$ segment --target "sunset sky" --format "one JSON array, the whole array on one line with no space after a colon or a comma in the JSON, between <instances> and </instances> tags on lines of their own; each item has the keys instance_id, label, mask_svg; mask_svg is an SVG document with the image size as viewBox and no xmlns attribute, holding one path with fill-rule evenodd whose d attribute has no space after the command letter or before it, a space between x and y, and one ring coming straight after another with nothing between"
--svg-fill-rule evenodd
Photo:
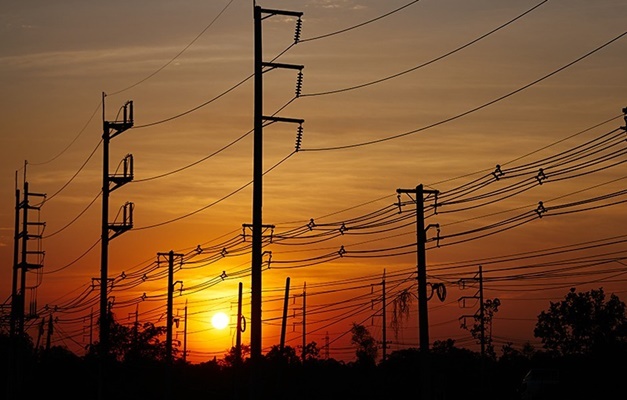
<instances>
[{"instance_id":1,"label":"sunset sky","mask_svg":"<svg viewBox=\"0 0 627 400\"><path fill-rule=\"evenodd\" d=\"M264 225L263 352L279 342L286 281L290 280L287 344L296 347L314 341L326 356L351 361L350 330L352 323L364 324L378 341L383 339L382 281L385 275L388 351L417 346L415 197L397 190L423 186L440 194L425 201L428 284L446 287L446 295L429 299L429 342L454 338L459 346L479 348L460 322L477 311L477 273L482 266L484 298L501 300L491 331L498 354L503 343L541 345L532 332L539 313L574 287L580 292L599 288L627 300L627 146L623 108L627 107L627 3L623 0L422 0L418 1L332 0L257 1L263 9L303 12L299 41L295 43L296 17L269 15L262 21L263 61L303 66L302 91L296 96L298 70L277 68L263 72L263 114L304 120L301 142L297 147L297 123L274 122L263 128L263 221ZM133 204L133 229L111 240L108 250L114 315L120 323L151 322L165 326L168 251L178 254L174 310L180 322L175 337L183 342L183 316L187 305L187 349L192 363L221 357L233 345L239 283L243 284L243 310L250 324L250 248L252 216L254 61L253 4L251 0L94 2L38 1L4 3L0 15L0 152L0 294L8 316L14 252L16 189L47 196L31 198L30 222L46 222L42 240L28 240L29 250L45 250L42 270L28 274L27 309L32 301L39 317L27 321L33 336L42 317L55 317L53 342L82 354L90 340L97 340L102 199L103 119L114 122L126 101L133 101L135 126L110 140L109 173L120 173L122 159L132 153L135 179L110 193L109 223L120 222L118 211L127 201ZM395 301L406 289L414 295L409 315L394 322ZM211 317L220 310L232 316L228 330L212 328ZM248 325L242 343L250 342Z\"/></svg>"}]
</instances>

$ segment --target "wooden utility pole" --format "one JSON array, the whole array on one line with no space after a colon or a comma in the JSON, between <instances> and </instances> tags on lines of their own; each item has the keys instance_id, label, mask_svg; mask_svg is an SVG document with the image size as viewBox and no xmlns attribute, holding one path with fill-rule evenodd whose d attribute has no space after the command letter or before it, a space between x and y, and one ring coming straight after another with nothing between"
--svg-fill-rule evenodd
<instances>
[{"instance_id":1,"label":"wooden utility pole","mask_svg":"<svg viewBox=\"0 0 627 400\"><path fill-rule=\"evenodd\" d=\"M286 277L286 285L284 298L283 313L281 329L280 347L281 355L283 352L285 344L286 328L288 309L289 292L290 286L290 277Z\"/></svg>"},{"instance_id":2,"label":"wooden utility pole","mask_svg":"<svg viewBox=\"0 0 627 400\"><path fill-rule=\"evenodd\" d=\"M106 372L109 355L109 330L110 326L108 292L109 283L108 272L108 248L110 240L122 233L132 228L132 203L125 203L124 208L124 220L120 223L109 224L109 196L112 191L133 180L132 159L130 155L125 158L124 167L124 174L120 176L109 174L109 152L110 140L133 126L133 102L128 100L123 107L123 121L106 121L105 116L105 100L106 94L102 92L103 146L102 177L101 251L100 288L99 348L100 367L98 399L103 400L108 397L106 388L107 382ZM113 234L109 235L112 230Z\"/></svg>"},{"instance_id":3,"label":"wooden utility pole","mask_svg":"<svg viewBox=\"0 0 627 400\"><path fill-rule=\"evenodd\" d=\"M175 254L172 250L167 253L158 253L158 257L167 256L168 264L167 304L166 313L166 392L166 398L171 398L172 394L173 378L172 374L173 356L173 347L172 343L173 337L173 324L174 320L173 313L173 293L175 285L180 283L182 292L182 281L178 281L174 282L174 258L176 257L182 260L183 254Z\"/></svg>"},{"instance_id":4,"label":"wooden utility pole","mask_svg":"<svg viewBox=\"0 0 627 400\"><path fill-rule=\"evenodd\" d=\"M304 282L303 287L303 302L302 325L302 351L301 358L302 356L302 361L305 362L306 358L306 282Z\"/></svg>"},{"instance_id":5,"label":"wooden utility pole","mask_svg":"<svg viewBox=\"0 0 627 400\"><path fill-rule=\"evenodd\" d=\"M419 340L420 350L425 352L429 350L428 304L426 274L426 251L425 247L426 239L426 232L424 218L424 194L431 194L437 195L439 191L431 190L424 190L422 184L413 189L397 189L397 193L414 193L416 196L415 202L416 206L416 225L417 247L417 273L418 287L419 319Z\"/></svg>"},{"instance_id":6,"label":"wooden utility pole","mask_svg":"<svg viewBox=\"0 0 627 400\"><path fill-rule=\"evenodd\" d=\"M261 358L262 340L261 312L262 294L262 216L263 188L262 180L263 176L263 121L297 123L301 127L304 120L300 119L285 118L263 115L263 68L282 68L302 70L303 65L282 64L263 62L262 39L262 22L264 13L270 16L276 15L293 16L300 18L304 13L278 10L263 9L258 6L254 6L254 102L253 177L252 235L251 298L251 359L254 363ZM300 24L297 24L297 34L294 41L297 41L300 33Z\"/></svg>"},{"instance_id":7,"label":"wooden utility pole","mask_svg":"<svg viewBox=\"0 0 627 400\"><path fill-rule=\"evenodd\" d=\"M187 317L188 310L187 299L186 299L184 311L184 332L183 353L183 360L184 364L186 364L187 358Z\"/></svg>"},{"instance_id":8,"label":"wooden utility pole","mask_svg":"<svg viewBox=\"0 0 627 400\"><path fill-rule=\"evenodd\" d=\"M239 285L238 294L237 316L236 331L236 345L235 349L236 353L236 361L238 365L242 362L241 343L241 334L243 330L242 323L243 316L242 313L242 297L243 285L240 281Z\"/></svg>"},{"instance_id":9,"label":"wooden utility pole","mask_svg":"<svg viewBox=\"0 0 627 400\"><path fill-rule=\"evenodd\" d=\"M397 194L406 193L411 193L415 194L416 214L417 257L418 302L419 334L419 344L421 364L420 375L420 385L421 399L427 400L431 400L430 379L429 350L428 304L426 274L426 251L425 247L426 239L426 232L424 218L424 198L425 194L432 194L437 196L438 191L432 190L424 190L422 183L414 189L397 189Z\"/></svg>"},{"instance_id":10,"label":"wooden utility pole","mask_svg":"<svg viewBox=\"0 0 627 400\"><path fill-rule=\"evenodd\" d=\"M386 280L385 278L386 274L384 269L383 277L382 282L382 343L382 360L385 361L387 357L387 332L386 309Z\"/></svg>"}]
</instances>

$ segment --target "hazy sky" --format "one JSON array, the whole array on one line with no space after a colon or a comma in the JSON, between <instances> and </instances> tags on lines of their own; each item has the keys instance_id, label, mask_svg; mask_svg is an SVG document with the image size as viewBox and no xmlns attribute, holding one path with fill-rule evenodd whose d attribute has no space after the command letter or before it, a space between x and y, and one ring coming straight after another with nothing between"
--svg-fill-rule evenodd
<instances>
[{"instance_id":1,"label":"hazy sky","mask_svg":"<svg viewBox=\"0 0 627 400\"><path fill-rule=\"evenodd\" d=\"M428 199L426 225L439 223L439 242L434 225L427 232L428 283L443 283L447 289L444 302L435 296L429 301L430 341L454 338L461 345L474 346L469 332L460 328L460 319L476 312L476 301L461 309L458 298L477 295L477 285L461 291L458 280L470 283L482 265L485 299L500 298L501 306L491 328L496 344L532 342L536 316L574 287L581 291L602 288L623 298L626 292L625 211L626 146L622 108L627 107L625 0L476 1L270 0L257 3L261 8L303 12L300 42L294 43L296 18L276 15L263 19L263 61L303 66L302 93L295 99L298 70L277 68L263 72L263 114L304 120L301 145L295 152L298 124L279 122L263 127L263 223L268 225L264 261L264 349L278 342L285 281L291 278L288 345L302 344L303 290L307 286L306 341L329 346L329 356L351 360L348 332L353 322L365 324L379 341L382 336L381 282L385 271L388 333L391 349L417 347L416 299L396 335L390 326L396 298L406 289L415 295L416 241L413 198L395 191L423 186L441 192L436 215ZM0 200L0 292L5 305L10 303L16 194L27 180L30 193L46 194L46 204L29 213L29 222L46 222L42 240L29 240L29 249L46 251L41 274L28 273L27 301L35 300L39 315L58 317L53 343L79 350L89 341L89 312L97 313L100 255L103 119L114 122L126 101L134 102L134 127L111 139L109 163L112 175L128 153L134 160L134 181L111 192L108 220L119 223L118 211L127 201L134 204L133 229L110 241L109 276L114 278L113 311L121 322L130 323L136 310L140 320L164 324L166 281L163 253L173 250L186 260L173 279L178 282L174 308L180 317L188 301L188 358L196 362L222 355L234 342L233 329L217 332L208 324L215 310L236 313L238 283L243 283L245 311L249 305L250 230L241 226L252 222L253 124L253 2L240 0L187 1L55 1L8 2L0 12L1 195Z\"/></svg>"}]
</instances>

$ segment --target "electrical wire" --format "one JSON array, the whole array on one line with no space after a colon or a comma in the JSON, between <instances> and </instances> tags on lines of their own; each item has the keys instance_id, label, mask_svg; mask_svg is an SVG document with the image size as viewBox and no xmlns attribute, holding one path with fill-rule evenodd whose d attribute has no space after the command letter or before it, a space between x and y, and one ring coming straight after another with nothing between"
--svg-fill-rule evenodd
<instances>
[{"instance_id":1,"label":"electrical wire","mask_svg":"<svg viewBox=\"0 0 627 400\"><path fill-rule=\"evenodd\" d=\"M200 208L187 214L169 220L154 224L142 227L134 228L134 230L142 230L149 229L161 226L175 222L191 216L196 214L209 208L215 205L220 203L238 193L253 183L253 181L251 181L219 199ZM269 169L264 172L264 175L280 165L297 152L294 151L273 166Z\"/></svg>"},{"instance_id":2,"label":"electrical wire","mask_svg":"<svg viewBox=\"0 0 627 400\"><path fill-rule=\"evenodd\" d=\"M41 238L46 239L52 237L59 233L60 233L70 226L80 218L95 202L100 196L103 192L101 190L98 195L96 195L92 201L74 218L71 221L61 228L54 232L44 236Z\"/></svg>"},{"instance_id":3,"label":"electrical wire","mask_svg":"<svg viewBox=\"0 0 627 400\"><path fill-rule=\"evenodd\" d=\"M421 0L414 0L398 8L377 17L361 23L356 25L333 32L315 37L299 40L299 42L305 42L312 41L336 35L347 32L352 30L369 24L384 18L404 9L416 3Z\"/></svg>"},{"instance_id":4,"label":"electrical wire","mask_svg":"<svg viewBox=\"0 0 627 400\"><path fill-rule=\"evenodd\" d=\"M179 57L201 37L222 15L233 2L233 0L230 0L210 23L188 44L178 53L172 58L162 66L144 78L133 84L123 89L113 92L109 94L110 96L118 94L126 91L137 86L151 78L160 72L173 62Z\"/></svg>"},{"instance_id":5,"label":"electrical wire","mask_svg":"<svg viewBox=\"0 0 627 400\"><path fill-rule=\"evenodd\" d=\"M70 143L62 150L56 155L50 159L46 161L38 163L29 163L32 165L39 166L47 164L55 160L65 153L78 139L84 132L89 124L92 120L96 114L96 113L100 108L102 104L102 100L98 105L83 127Z\"/></svg>"},{"instance_id":6,"label":"electrical wire","mask_svg":"<svg viewBox=\"0 0 627 400\"><path fill-rule=\"evenodd\" d=\"M328 91L302 94L300 97L310 97L333 94L350 91L378 84L420 69L441 60L462 50L493 34L509 25L533 11L548 1L549 0L543 0L543 1L511 20L467 43L442 55L408 69L389 76L365 83L345 88Z\"/></svg>"},{"instance_id":7,"label":"electrical wire","mask_svg":"<svg viewBox=\"0 0 627 400\"><path fill-rule=\"evenodd\" d=\"M514 95L523 91L528 88L533 86L566 69L590 56L625 36L627 32L625 32L612 39L591 51L561 67L515 90L490 101L459 114L414 130L395 135L369 141L345 145L322 148L304 148L300 151L323 151L338 150L361 147L373 144L376 144L400 138L424 131L429 129L458 119L478 111Z\"/></svg>"}]
</instances>

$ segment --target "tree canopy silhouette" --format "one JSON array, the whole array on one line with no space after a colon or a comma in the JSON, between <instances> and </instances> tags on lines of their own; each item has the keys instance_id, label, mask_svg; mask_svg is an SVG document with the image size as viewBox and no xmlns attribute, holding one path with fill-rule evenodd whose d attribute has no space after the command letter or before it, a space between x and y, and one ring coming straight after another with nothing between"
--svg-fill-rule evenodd
<instances>
[{"instance_id":1,"label":"tree canopy silhouette","mask_svg":"<svg viewBox=\"0 0 627 400\"><path fill-rule=\"evenodd\" d=\"M376 340L372 336L366 327L360 324L354 323L351 329L352 336L351 339L351 343L355 346L356 350L357 363L364 365L375 365L375 361L378 351Z\"/></svg>"},{"instance_id":2,"label":"tree canopy silhouette","mask_svg":"<svg viewBox=\"0 0 627 400\"><path fill-rule=\"evenodd\" d=\"M589 354L595 352L601 352L614 348L627 345L627 320L625 304L613 293L607 300L603 288L586 292L576 293L576 288L571 288L565 299L559 302L551 302L548 310L540 313L533 335L541 339L544 349L564 355Z\"/></svg>"}]
</instances>

